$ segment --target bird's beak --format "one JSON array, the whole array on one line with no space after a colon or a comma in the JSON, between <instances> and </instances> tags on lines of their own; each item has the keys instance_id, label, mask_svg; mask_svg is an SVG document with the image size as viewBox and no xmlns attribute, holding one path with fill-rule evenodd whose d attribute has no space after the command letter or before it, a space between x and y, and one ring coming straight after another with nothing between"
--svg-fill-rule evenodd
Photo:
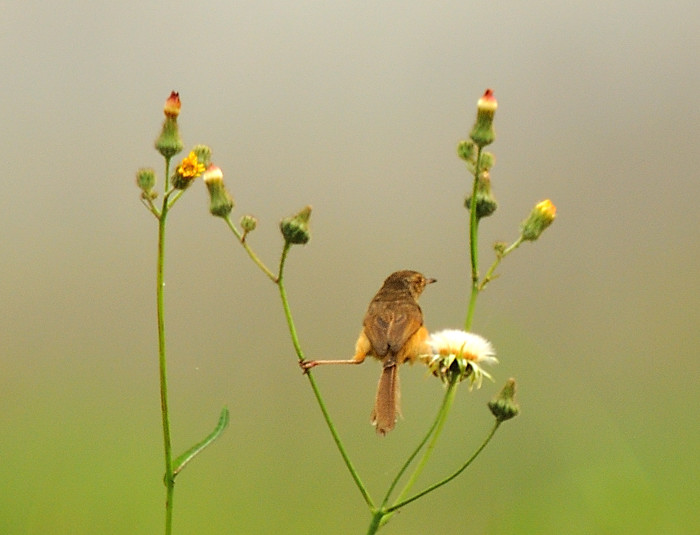
<instances>
[{"instance_id":1,"label":"bird's beak","mask_svg":"<svg viewBox=\"0 0 700 535\"><path fill-rule=\"evenodd\" d=\"M437 282L437 279L432 278L428 278L427 280L426 278L426 285L429 284Z\"/></svg>"}]
</instances>

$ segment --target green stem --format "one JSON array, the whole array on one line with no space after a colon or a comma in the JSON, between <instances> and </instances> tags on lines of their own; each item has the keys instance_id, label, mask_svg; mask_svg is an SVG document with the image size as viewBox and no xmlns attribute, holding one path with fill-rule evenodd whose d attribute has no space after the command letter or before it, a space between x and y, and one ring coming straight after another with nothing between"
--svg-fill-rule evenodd
<instances>
[{"instance_id":1,"label":"green stem","mask_svg":"<svg viewBox=\"0 0 700 535\"><path fill-rule=\"evenodd\" d=\"M375 511L372 517L367 533L367 535L374 535L379 529L383 523L382 522L386 513L384 509L379 510Z\"/></svg>"},{"instance_id":2,"label":"green stem","mask_svg":"<svg viewBox=\"0 0 700 535\"><path fill-rule=\"evenodd\" d=\"M380 514L379 524L377 525L377 529L387 522L393 513L387 512L386 506L391 494L408 467L432 435L433 439L431 443L421 459L417 467L397 499L397 501L401 501L408 492L419 476L431 455L441 431L454 398L456 383L451 383L448 387L439 410L435 419L429 430L399 471L386 494L381 506L373 518L370 527L374 524L376 515Z\"/></svg>"},{"instance_id":3,"label":"green stem","mask_svg":"<svg viewBox=\"0 0 700 535\"><path fill-rule=\"evenodd\" d=\"M470 206L469 230L470 246L471 276L471 291L465 323L465 330L469 331L472 325L476 302L479 290L478 251L478 226L479 220L477 216L477 195L478 177L480 172L482 149L479 145L477 151L476 164L475 164L473 185Z\"/></svg>"},{"instance_id":4,"label":"green stem","mask_svg":"<svg viewBox=\"0 0 700 535\"><path fill-rule=\"evenodd\" d=\"M483 290L486 285L494 278L493 275L496 269L500 263L507 255L518 247L524 241L522 234L518 239L505 249L497 255L497 257L487 272L479 286L479 290Z\"/></svg>"},{"instance_id":5,"label":"green stem","mask_svg":"<svg viewBox=\"0 0 700 535\"><path fill-rule=\"evenodd\" d=\"M442 405L433 423L421 441L406 461L395 477L384 498L381 507L385 507L388 502L393 491L397 485L400 479L406 471L412 462L427 442L440 421L442 412ZM443 406L446 400L443 399Z\"/></svg>"},{"instance_id":6,"label":"green stem","mask_svg":"<svg viewBox=\"0 0 700 535\"><path fill-rule=\"evenodd\" d=\"M388 513L395 511L435 490L440 487L446 484L461 474L476 458L487 445L490 441L499 427L501 422L497 420L494 426L484 441L471 457L456 471L451 475L436 483L410 498L402 502L398 503L387 509Z\"/></svg>"},{"instance_id":7,"label":"green stem","mask_svg":"<svg viewBox=\"0 0 700 535\"><path fill-rule=\"evenodd\" d=\"M368 492L350 458L343 444L331 418L311 371L307 375L310 385L330 432L343 460L365 501L371 510L375 509L374 504ZM275 279L280 291L280 295L285 315L293 345L297 354L299 361L306 360L299 341L289 304L284 281L284 269L287 256L292 244L286 241L281 257L278 274Z\"/></svg>"},{"instance_id":8,"label":"green stem","mask_svg":"<svg viewBox=\"0 0 700 535\"><path fill-rule=\"evenodd\" d=\"M406 485L399 496L396 502L400 502L409 491L418 478L427 463L433 452L445 423L456 394L456 389L458 382L452 379L448 385L444 398L436 419L435 431L427 448Z\"/></svg>"},{"instance_id":9,"label":"green stem","mask_svg":"<svg viewBox=\"0 0 700 535\"><path fill-rule=\"evenodd\" d=\"M269 278L274 282L277 283L278 281L277 277L265 265L251 248L245 240L243 236L230 219L230 216L226 216L224 219L231 230L237 238L249 256L253 261L265 274Z\"/></svg>"},{"instance_id":10,"label":"green stem","mask_svg":"<svg viewBox=\"0 0 700 535\"><path fill-rule=\"evenodd\" d=\"M169 206L169 195L165 194L163 200L163 204L159 219L157 271L157 311L159 350L159 368L160 390L161 410L164 446L165 466L166 504L165 534L170 535L172 531L173 499L174 489L174 479L172 463L172 447L168 400L167 366L165 338L164 297L164 271L166 222ZM166 178L169 174L169 168L170 160L166 158Z\"/></svg>"}]
</instances>

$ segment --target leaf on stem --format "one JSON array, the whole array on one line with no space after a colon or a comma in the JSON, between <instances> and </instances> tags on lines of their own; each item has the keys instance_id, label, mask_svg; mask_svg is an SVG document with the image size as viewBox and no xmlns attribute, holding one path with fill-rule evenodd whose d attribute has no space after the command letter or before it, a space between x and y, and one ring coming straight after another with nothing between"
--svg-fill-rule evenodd
<instances>
[{"instance_id":1,"label":"leaf on stem","mask_svg":"<svg viewBox=\"0 0 700 535\"><path fill-rule=\"evenodd\" d=\"M230 418L228 409L224 407L221 412L219 420L213 431L203 440L195 445L175 459L173 463L173 477L177 475L192 459L219 437L227 426Z\"/></svg>"}]
</instances>

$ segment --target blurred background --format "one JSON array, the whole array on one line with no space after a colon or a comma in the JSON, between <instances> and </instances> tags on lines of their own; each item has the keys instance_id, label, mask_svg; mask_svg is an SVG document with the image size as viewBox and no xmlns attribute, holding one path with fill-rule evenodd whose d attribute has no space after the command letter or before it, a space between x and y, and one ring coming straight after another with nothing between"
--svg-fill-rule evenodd
<instances>
[{"instance_id":1,"label":"blurred background","mask_svg":"<svg viewBox=\"0 0 700 535\"><path fill-rule=\"evenodd\" d=\"M489 86L498 98L493 187L500 209L481 225L481 259L487 269L495 240L512 241L535 203L550 197L558 209L556 222L536 243L526 243L502 263L497 278L479 298L474 330L494 342L500 362L480 391L461 388L438 450L415 490L453 472L483 440L493 420L485 405L509 377L516 377L522 414L504 425L474 465L451 484L407 507L381 533L459 533L698 534L698 319L700 240L698 221L699 29L696 2L200 2L126 2L5 2L0 23L1 135L5 171L0 206L0 296L3 314L0 342L0 528L2 534L149 534L162 532L164 497L155 315L156 220L142 207L134 178L138 167L153 166L162 182L163 160L153 149L167 95L177 89L183 102L179 121L186 147L208 143L237 202L234 220L252 212L260 221L249 242L273 269L282 248L278 220L313 204L312 241L291 251L287 272L288 291L303 348L309 358L349 358L368 302L389 272L410 267L438 279L421 301L429 329L463 326L468 292L467 212L462 205L471 180L455 149L473 125L477 100ZM174 447L180 453L211 431L224 405L232 412L226 433L178 477L175 496L175 534L365 533L370 517L331 440L309 386L296 364L276 288L249 260L223 222L209 215L206 189L197 182L169 214L166 275L170 391ZM314 373L347 448L376 502L380 500L394 474L433 419L443 388L420 367L401 369L404 419L382 440L368 423L380 367L369 361L361 367L320 369Z\"/></svg>"}]
</instances>

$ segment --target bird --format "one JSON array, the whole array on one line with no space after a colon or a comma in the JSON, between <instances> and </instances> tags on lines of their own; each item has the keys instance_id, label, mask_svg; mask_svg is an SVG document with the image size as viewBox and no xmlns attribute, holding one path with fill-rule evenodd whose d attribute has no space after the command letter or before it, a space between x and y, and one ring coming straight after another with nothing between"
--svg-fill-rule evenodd
<instances>
[{"instance_id":1,"label":"bird","mask_svg":"<svg viewBox=\"0 0 700 535\"><path fill-rule=\"evenodd\" d=\"M369 354L382 362L382 370L377 389L374 408L371 414L371 421L377 433L383 436L394 428L399 411L398 404L400 390L399 385L398 366L407 361L412 363L418 356L428 352L424 345L429 335L424 325L422 311L417 300L427 285L436 282L436 279L426 277L417 271L401 270L393 273L386 278L382 286L370 302L363 321L363 326L356 342L354 357L346 360L304 360L299 363L305 373L317 366L331 364L361 364Z\"/></svg>"}]
</instances>

